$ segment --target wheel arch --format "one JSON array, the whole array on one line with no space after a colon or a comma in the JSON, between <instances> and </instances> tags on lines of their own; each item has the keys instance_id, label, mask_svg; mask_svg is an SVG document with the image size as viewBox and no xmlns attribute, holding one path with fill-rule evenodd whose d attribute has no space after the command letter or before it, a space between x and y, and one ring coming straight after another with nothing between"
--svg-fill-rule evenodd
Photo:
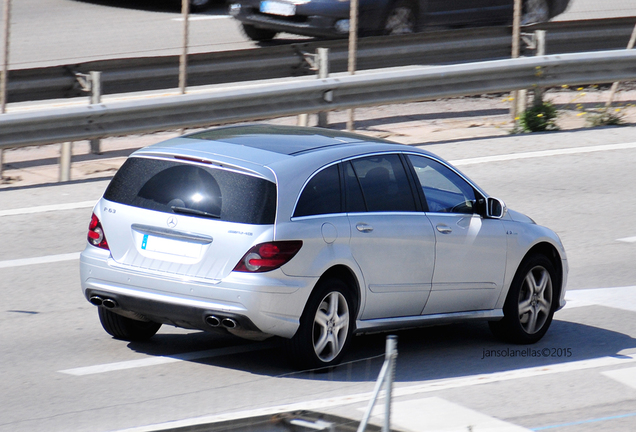
<instances>
[{"instance_id":1,"label":"wheel arch","mask_svg":"<svg viewBox=\"0 0 636 432\"><path fill-rule=\"evenodd\" d=\"M342 280L349 288L353 297L353 301L355 309L353 316L357 317L361 307L362 298L360 286L358 279L352 269L344 265L339 264L331 267L322 274L316 283L316 286L325 279L333 278Z\"/></svg>"},{"instance_id":2,"label":"wheel arch","mask_svg":"<svg viewBox=\"0 0 636 432\"><path fill-rule=\"evenodd\" d=\"M563 286L564 270L561 255L555 246L548 242L541 242L531 247L520 262L519 267L531 256L537 254L545 256L552 264L556 272L557 281L552 285L556 287L554 298L558 300L552 304L555 309L559 307L558 299L561 297Z\"/></svg>"}]
</instances>

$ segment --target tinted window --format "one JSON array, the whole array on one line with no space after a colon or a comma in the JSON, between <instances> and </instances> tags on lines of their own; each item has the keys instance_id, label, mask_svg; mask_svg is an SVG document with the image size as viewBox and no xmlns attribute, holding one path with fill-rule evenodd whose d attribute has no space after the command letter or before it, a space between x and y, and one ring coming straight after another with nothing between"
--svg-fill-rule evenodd
<instances>
[{"instance_id":1,"label":"tinted window","mask_svg":"<svg viewBox=\"0 0 636 432\"><path fill-rule=\"evenodd\" d=\"M346 196L347 212L353 213L356 212L366 212L366 207L360 184L353 168L350 162L344 163L345 174Z\"/></svg>"},{"instance_id":2,"label":"tinted window","mask_svg":"<svg viewBox=\"0 0 636 432\"><path fill-rule=\"evenodd\" d=\"M446 166L438 162L428 158L413 155L409 155L409 159L412 163L424 193L429 212L473 213L476 197L474 189L462 178Z\"/></svg>"},{"instance_id":3,"label":"tinted window","mask_svg":"<svg viewBox=\"0 0 636 432\"><path fill-rule=\"evenodd\" d=\"M342 211L341 198L340 177L339 170L337 165L333 165L317 173L307 184L301 194L295 211L294 216L304 216L335 213L339 213Z\"/></svg>"},{"instance_id":4,"label":"tinted window","mask_svg":"<svg viewBox=\"0 0 636 432\"><path fill-rule=\"evenodd\" d=\"M129 158L113 178L104 195L105 199L127 205L163 212L185 214L190 216L207 217L232 222L255 224L272 224L275 218L276 196L276 184L263 179L228 171L172 161L141 158Z\"/></svg>"},{"instance_id":5,"label":"tinted window","mask_svg":"<svg viewBox=\"0 0 636 432\"><path fill-rule=\"evenodd\" d=\"M393 154L368 157L352 160L352 164L361 186L367 210L371 212L382 211L415 211L416 207L412 192L402 163L398 155Z\"/></svg>"}]
</instances>

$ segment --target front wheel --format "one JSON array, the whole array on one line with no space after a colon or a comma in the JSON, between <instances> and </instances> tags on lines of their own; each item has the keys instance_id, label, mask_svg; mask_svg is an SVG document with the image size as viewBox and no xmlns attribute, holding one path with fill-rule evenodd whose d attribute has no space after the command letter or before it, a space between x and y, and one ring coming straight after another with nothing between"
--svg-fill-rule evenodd
<instances>
[{"instance_id":1,"label":"front wheel","mask_svg":"<svg viewBox=\"0 0 636 432\"><path fill-rule=\"evenodd\" d=\"M513 343L524 344L534 343L541 339L547 331L553 318L556 292L554 285L556 281L556 272L550 260L542 255L533 255L522 262L514 278L504 305L504 318L500 321L488 323L494 335L502 339Z\"/></svg>"},{"instance_id":2,"label":"front wheel","mask_svg":"<svg viewBox=\"0 0 636 432\"><path fill-rule=\"evenodd\" d=\"M264 42L272 40L277 34L277 32L273 30L264 29L256 27L252 25L246 24L242 24L241 29L244 35L250 39L257 42Z\"/></svg>"},{"instance_id":3,"label":"front wheel","mask_svg":"<svg viewBox=\"0 0 636 432\"><path fill-rule=\"evenodd\" d=\"M296 334L289 342L291 361L300 368L317 368L335 365L339 363L349 342L354 326L354 312L351 293L348 286L339 279L326 279L317 285L305 308L300 320L300 326Z\"/></svg>"},{"instance_id":4,"label":"front wheel","mask_svg":"<svg viewBox=\"0 0 636 432\"><path fill-rule=\"evenodd\" d=\"M189 0L190 2L190 11L195 12L201 12L206 10L211 6L212 0Z\"/></svg>"},{"instance_id":5,"label":"front wheel","mask_svg":"<svg viewBox=\"0 0 636 432\"><path fill-rule=\"evenodd\" d=\"M101 324L105 331L115 338L128 341L145 341L154 336L161 326L161 323L157 323L150 321L139 321L128 318L115 313L103 307L99 307L98 312Z\"/></svg>"},{"instance_id":6,"label":"front wheel","mask_svg":"<svg viewBox=\"0 0 636 432\"><path fill-rule=\"evenodd\" d=\"M389 35L411 34L417 31L417 21L416 10L412 3L404 0L398 0L388 13L384 26L384 34Z\"/></svg>"},{"instance_id":7,"label":"front wheel","mask_svg":"<svg viewBox=\"0 0 636 432\"><path fill-rule=\"evenodd\" d=\"M548 21L550 17L550 12L548 4L546 0L526 0L523 4L523 10L521 20L521 25L527 25L544 22Z\"/></svg>"}]
</instances>

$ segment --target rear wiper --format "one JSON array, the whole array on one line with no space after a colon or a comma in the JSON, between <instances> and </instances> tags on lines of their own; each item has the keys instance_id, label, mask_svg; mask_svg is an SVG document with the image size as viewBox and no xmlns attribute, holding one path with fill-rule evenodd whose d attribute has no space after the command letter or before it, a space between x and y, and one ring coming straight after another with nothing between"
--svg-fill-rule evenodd
<instances>
[{"instance_id":1,"label":"rear wiper","mask_svg":"<svg viewBox=\"0 0 636 432\"><path fill-rule=\"evenodd\" d=\"M193 215L211 218L219 219L220 215L207 212L195 209L185 207L177 206L171 206L172 211L176 213L180 213Z\"/></svg>"}]
</instances>

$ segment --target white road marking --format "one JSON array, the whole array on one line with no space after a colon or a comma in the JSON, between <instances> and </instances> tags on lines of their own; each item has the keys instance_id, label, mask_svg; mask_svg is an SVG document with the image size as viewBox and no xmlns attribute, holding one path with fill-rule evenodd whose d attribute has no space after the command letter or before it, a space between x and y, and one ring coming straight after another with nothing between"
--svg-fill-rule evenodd
<instances>
[{"instance_id":1,"label":"white road marking","mask_svg":"<svg viewBox=\"0 0 636 432\"><path fill-rule=\"evenodd\" d=\"M211 20L230 19L231 17L232 16L222 15L206 15L202 16L189 16L188 19L190 21L198 21ZM183 22L183 17L178 17L180 18L174 18L171 20L179 22Z\"/></svg>"},{"instance_id":2,"label":"white road marking","mask_svg":"<svg viewBox=\"0 0 636 432\"><path fill-rule=\"evenodd\" d=\"M432 397L399 402L393 402L391 406L391 428L393 428L415 432L453 432L473 430L477 431L506 432L529 432L529 429L498 419L438 397ZM372 415L377 418L376 423L383 424L385 407L379 406L373 409Z\"/></svg>"},{"instance_id":3,"label":"white road marking","mask_svg":"<svg viewBox=\"0 0 636 432\"><path fill-rule=\"evenodd\" d=\"M636 355L623 355L615 357L603 357L589 360L585 360L513 370L488 374L482 374L463 377L433 380L418 385L394 388L393 395L397 397L428 393L442 390L462 388L485 384L563 373L603 367L628 365L636 361ZM171 428L176 428L228 421L251 417L270 415L297 410L316 410L358 403L367 403L372 396L372 392L368 392L318 400L301 402L283 405L187 419L158 424L120 430L119 432L147 432Z\"/></svg>"},{"instance_id":4,"label":"white road marking","mask_svg":"<svg viewBox=\"0 0 636 432\"><path fill-rule=\"evenodd\" d=\"M617 239L617 241L632 243L636 243L636 237L629 237L625 238Z\"/></svg>"},{"instance_id":5,"label":"white road marking","mask_svg":"<svg viewBox=\"0 0 636 432\"><path fill-rule=\"evenodd\" d=\"M122 370L144 367L201 359L258 351L273 348L275 345L271 343L244 345L179 354L171 356L148 357L143 359L127 361L77 368L57 371L63 373L78 376L82 376Z\"/></svg>"},{"instance_id":6,"label":"white road marking","mask_svg":"<svg viewBox=\"0 0 636 432\"><path fill-rule=\"evenodd\" d=\"M567 309L586 306L596 305L636 312L636 286L629 286L627 287L601 288L591 289L570 290L566 292L566 299L567 303L565 307Z\"/></svg>"},{"instance_id":7,"label":"white road marking","mask_svg":"<svg viewBox=\"0 0 636 432\"><path fill-rule=\"evenodd\" d=\"M522 159L563 155L567 155L606 151L632 149L636 148L636 142L631 143L625 143L573 148L557 149L540 151L516 153L511 154L488 156L450 161L450 163L456 166L470 165L475 164Z\"/></svg>"},{"instance_id":8,"label":"white road marking","mask_svg":"<svg viewBox=\"0 0 636 432\"><path fill-rule=\"evenodd\" d=\"M5 268L10 268L23 266L44 264L51 263L76 260L80 258L80 252L71 253L54 255L53 255L30 258L19 259L0 261L0 269Z\"/></svg>"},{"instance_id":9,"label":"white road marking","mask_svg":"<svg viewBox=\"0 0 636 432\"><path fill-rule=\"evenodd\" d=\"M5 216L9 216L29 214L34 214L38 213L55 211L80 209L87 208L92 208L96 204L97 200L90 200L92 201L87 201L71 203L58 204L14 209L4 210L0 210L0 217Z\"/></svg>"},{"instance_id":10,"label":"white road marking","mask_svg":"<svg viewBox=\"0 0 636 432\"><path fill-rule=\"evenodd\" d=\"M636 366L631 368L626 368L607 371L602 372L602 374L630 387L636 389Z\"/></svg>"}]
</instances>

